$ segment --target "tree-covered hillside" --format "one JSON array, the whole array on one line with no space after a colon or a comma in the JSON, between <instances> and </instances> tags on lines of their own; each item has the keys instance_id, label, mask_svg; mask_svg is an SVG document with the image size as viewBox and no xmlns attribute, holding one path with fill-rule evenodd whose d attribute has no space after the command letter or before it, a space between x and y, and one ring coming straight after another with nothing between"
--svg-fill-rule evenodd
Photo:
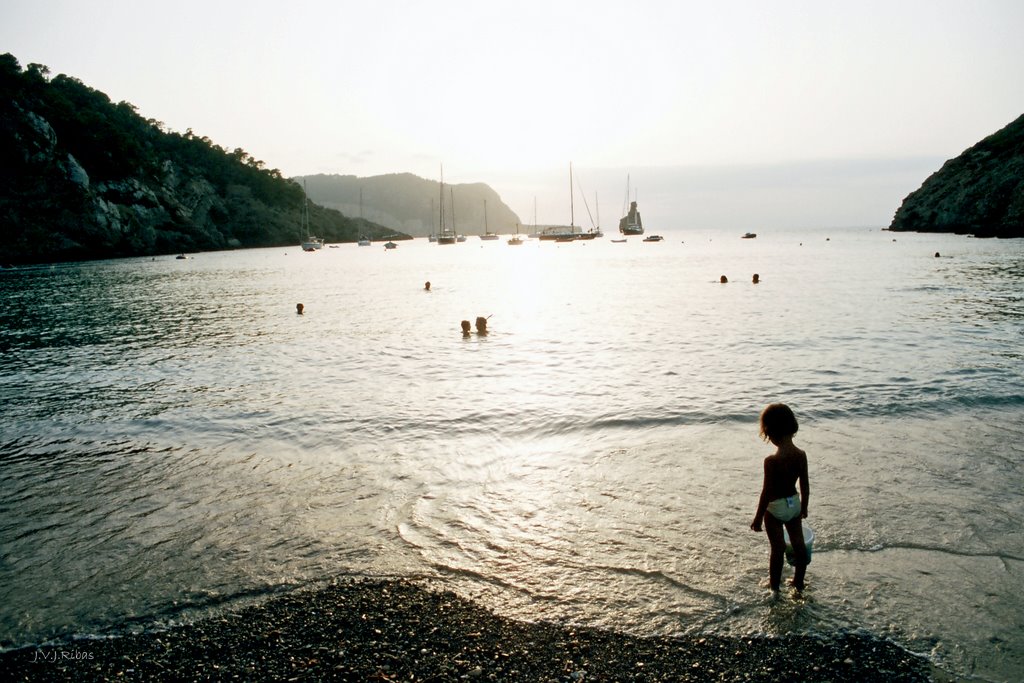
<instances>
[{"instance_id":1,"label":"tree-covered hillside","mask_svg":"<svg viewBox=\"0 0 1024 683\"><path fill-rule=\"evenodd\" d=\"M166 131L160 122L142 118L129 102L112 103L106 95L63 73L51 78L47 67L32 63L23 69L12 54L0 55L0 263L27 263L235 248L298 245L304 189L239 148L228 152L206 137ZM363 234L376 238L395 231L310 203L311 232L331 242L353 241Z\"/></svg>"}]
</instances>

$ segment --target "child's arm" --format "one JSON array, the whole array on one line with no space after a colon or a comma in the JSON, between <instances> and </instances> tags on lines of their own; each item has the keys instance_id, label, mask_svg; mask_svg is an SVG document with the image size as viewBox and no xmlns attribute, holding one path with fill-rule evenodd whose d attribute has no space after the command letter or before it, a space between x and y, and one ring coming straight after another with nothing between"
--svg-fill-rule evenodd
<instances>
[{"instance_id":1,"label":"child's arm","mask_svg":"<svg viewBox=\"0 0 1024 683\"><path fill-rule=\"evenodd\" d=\"M768 472L769 467L767 457L764 462L764 476L761 494L760 495L757 508L754 519L749 527L754 531L759 533L762 529L762 524L764 516L766 512L768 502L767 498Z\"/></svg>"},{"instance_id":2,"label":"child's arm","mask_svg":"<svg viewBox=\"0 0 1024 683\"><path fill-rule=\"evenodd\" d=\"M809 488L809 484L808 469L806 455L802 457L801 469L799 477L800 497L802 505L801 518L807 518L808 514Z\"/></svg>"}]
</instances>

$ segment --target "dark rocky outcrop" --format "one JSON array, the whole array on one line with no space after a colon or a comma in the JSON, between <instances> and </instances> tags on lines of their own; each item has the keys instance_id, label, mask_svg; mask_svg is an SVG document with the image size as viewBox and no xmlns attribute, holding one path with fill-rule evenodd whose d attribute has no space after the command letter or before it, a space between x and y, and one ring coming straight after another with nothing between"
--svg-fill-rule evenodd
<instances>
[{"instance_id":1,"label":"dark rocky outcrop","mask_svg":"<svg viewBox=\"0 0 1024 683\"><path fill-rule=\"evenodd\" d=\"M130 103L113 104L107 96L64 74L51 78L47 67L32 63L23 70L11 54L0 55L0 264L35 263L250 247L297 246L303 236L301 217L305 197L302 187L239 149L229 152L205 137L165 131L159 122L142 118ZM360 237L398 237L393 230L320 206L309 206L310 232L331 242L354 241Z\"/></svg>"},{"instance_id":2,"label":"dark rocky outcrop","mask_svg":"<svg viewBox=\"0 0 1024 683\"><path fill-rule=\"evenodd\" d=\"M941 169L928 178L919 189L907 196L896 213L889 229L894 231L949 232L960 234L972 234L978 237L1024 237L1024 114L1013 122L944 164Z\"/></svg>"}]
</instances>

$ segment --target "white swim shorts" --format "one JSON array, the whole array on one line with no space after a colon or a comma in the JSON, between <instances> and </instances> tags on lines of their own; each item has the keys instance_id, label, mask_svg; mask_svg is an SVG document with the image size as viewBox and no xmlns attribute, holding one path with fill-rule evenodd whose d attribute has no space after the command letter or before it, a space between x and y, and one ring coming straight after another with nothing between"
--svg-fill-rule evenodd
<instances>
[{"instance_id":1,"label":"white swim shorts","mask_svg":"<svg viewBox=\"0 0 1024 683\"><path fill-rule=\"evenodd\" d=\"M801 512L801 503L798 496L794 495L788 497L776 499L769 502L767 508L767 512L781 522L785 523L799 516Z\"/></svg>"}]
</instances>

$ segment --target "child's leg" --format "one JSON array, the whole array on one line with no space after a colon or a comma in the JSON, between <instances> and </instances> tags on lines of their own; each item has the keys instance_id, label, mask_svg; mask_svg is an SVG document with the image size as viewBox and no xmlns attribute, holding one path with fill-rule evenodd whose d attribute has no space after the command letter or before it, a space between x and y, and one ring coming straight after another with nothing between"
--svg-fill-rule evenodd
<instances>
[{"instance_id":1,"label":"child's leg","mask_svg":"<svg viewBox=\"0 0 1024 683\"><path fill-rule=\"evenodd\" d=\"M764 515L764 527L770 543L770 559L769 563L770 577L770 586L773 591L778 591L780 586L785 546L782 524L769 513Z\"/></svg>"},{"instance_id":2,"label":"child's leg","mask_svg":"<svg viewBox=\"0 0 1024 683\"><path fill-rule=\"evenodd\" d=\"M801 518L797 517L785 524L786 529L789 535L793 550L794 577L791 584L799 591L804 590L806 568L808 563L807 558L807 552L803 536Z\"/></svg>"}]
</instances>

